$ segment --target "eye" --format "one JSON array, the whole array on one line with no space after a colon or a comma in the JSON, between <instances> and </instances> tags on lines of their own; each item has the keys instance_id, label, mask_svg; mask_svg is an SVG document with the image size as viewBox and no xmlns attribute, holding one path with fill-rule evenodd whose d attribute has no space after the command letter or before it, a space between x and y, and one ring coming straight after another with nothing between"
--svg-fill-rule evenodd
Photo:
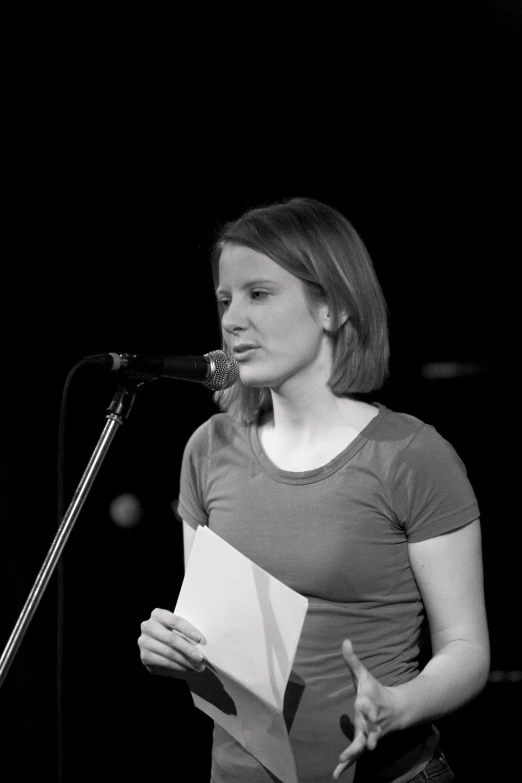
<instances>
[{"instance_id":1,"label":"eye","mask_svg":"<svg viewBox=\"0 0 522 783\"><path fill-rule=\"evenodd\" d=\"M252 290L250 293L251 300L256 301L262 301L266 297L270 295L269 292L258 290ZM229 307L231 302L231 298L223 296L217 299L219 305L225 310Z\"/></svg>"},{"instance_id":2,"label":"eye","mask_svg":"<svg viewBox=\"0 0 522 783\"><path fill-rule=\"evenodd\" d=\"M252 290L251 295L252 299L257 300L255 301L260 300L268 296L269 294L270 293L264 291Z\"/></svg>"}]
</instances>

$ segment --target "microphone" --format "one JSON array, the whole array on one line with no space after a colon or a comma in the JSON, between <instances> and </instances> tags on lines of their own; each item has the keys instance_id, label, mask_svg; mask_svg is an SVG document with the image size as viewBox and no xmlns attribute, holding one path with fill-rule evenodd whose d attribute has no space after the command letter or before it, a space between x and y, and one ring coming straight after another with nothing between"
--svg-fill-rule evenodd
<instances>
[{"instance_id":1,"label":"microphone","mask_svg":"<svg viewBox=\"0 0 522 783\"><path fill-rule=\"evenodd\" d=\"M223 350L214 350L202 356L172 356L117 354L116 353L100 354L85 357L82 362L98 365L115 372L133 377L138 380L150 380L162 378L167 378L197 382L215 391L228 388L236 382L239 376L239 368L234 358L229 356Z\"/></svg>"}]
</instances>

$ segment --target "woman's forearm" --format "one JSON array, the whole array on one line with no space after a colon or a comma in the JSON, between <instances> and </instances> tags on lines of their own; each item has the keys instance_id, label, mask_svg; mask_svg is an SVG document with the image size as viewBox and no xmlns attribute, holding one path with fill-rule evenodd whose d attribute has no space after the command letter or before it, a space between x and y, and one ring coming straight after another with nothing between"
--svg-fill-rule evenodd
<instances>
[{"instance_id":1,"label":"woman's forearm","mask_svg":"<svg viewBox=\"0 0 522 783\"><path fill-rule=\"evenodd\" d=\"M485 686L489 670L489 649L481 645L474 645L462 640L456 640L447 644L436 653L419 675L407 682L391 688L396 700L396 717L394 729L398 730L429 721L435 720L456 710L475 697Z\"/></svg>"}]
</instances>

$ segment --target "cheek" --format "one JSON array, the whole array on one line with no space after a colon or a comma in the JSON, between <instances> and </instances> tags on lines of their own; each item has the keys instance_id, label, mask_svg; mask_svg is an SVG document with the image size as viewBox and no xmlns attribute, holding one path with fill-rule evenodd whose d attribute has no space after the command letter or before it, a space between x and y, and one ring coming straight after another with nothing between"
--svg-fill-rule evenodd
<instances>
[{"instance_id":1,"label":"cheek","mask_svg":"<svg viewBox=\"0 0 522 783\"><path fill-rule=\"evenodd\" d=\"M289 307L279 320L279 324L274 322L274 333L279 335L282 341L292 340L297 345L305 346L315 342L322 337L322 329L310 313L303 305L299 307Z\"/></svg>"},{"instance_id":2,"label":"cheek","mask_svg":"<svg viewBox=\"0 0 522 783\"><path fill-rule=\"evenodd\" d=\"M272 331L278 332L283 338L285 334L306 332L308 334L314 332L318 327L313 317L309 311L305 301L296 301L294 297L289 297L282 300L277 308L273 309L267 322L270 326Z\"/></svg>"}]
</instances>

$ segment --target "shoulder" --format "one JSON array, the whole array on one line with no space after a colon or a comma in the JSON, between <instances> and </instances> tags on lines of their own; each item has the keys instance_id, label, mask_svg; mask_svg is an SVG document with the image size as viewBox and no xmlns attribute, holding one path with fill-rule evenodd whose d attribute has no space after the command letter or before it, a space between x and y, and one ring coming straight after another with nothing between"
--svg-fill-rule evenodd
<instances>
[{"instance_id":1,"label":"shoulder","mask_svg":"<svg viewBox=\"0 0 522 783\"><path fill-rule=\"evenodd\" d=\"M441 435L433 425L418 418L410 414L402 412L397 412L384 408L385 415L382 419L380 430L389 437L394 439L400 447L421 450L436 444L443 444L450 445L446 439Z\"/></svg>"},{"instance_id":2,"label":"shoulder","mask_svg":"<svg viewBox=\"0 0 522 783\"><path fill-rule=\"evenodd\" d=\"M219 413L211 416L194 431L187 442L186 451L200 453L207 452L210 446L215 446L219 444L230 443L238 438L244 436L247 428L227 413Z\"/></svg>"},{"instance_id":3,"label":"shoulder","mask_svg":"<svg viewBox=\"0 0 522 783\"><path fill-rule=\"evenodd\" d=\"M380 422L379 431L384 435L403 445L408 443L426 426L425 422L414 416L403 412L397 412L389 409L381 405L380 407L383 415Z\"/></svg>"},{"instance_id":4,"label":"shoulder","mask_svg":"<svg viewBox=\"0 0 522 783\"><path fill-rule=\"evenodd\" d=\"M418 466L424 463L440 464L446 461L458 464L459 468L464 468L462 461L449 441L432 425L410 414L385 409L385 415L375 433L374 437L386 443L387 448L391 450L398 461L413 466Z\"/></svg>"},{"instance_id":5,"label":"shoulder","mask_svg":"<svg viewBox=\"0 0 522 783\"><path fill-rule=\"evenodd\" d=\"M388 484L392 506L397 519L404 528L410 542L419 541L449 532L478 518L479 513L477 499L468 477L466 467L451 444L440 434L434 426L407 414L397 414L390 412L387 428L387 438L391 439L394 434L397 440L389 447L388 462L390 469L388 475Z\"/></svg>"}]
</instances>

